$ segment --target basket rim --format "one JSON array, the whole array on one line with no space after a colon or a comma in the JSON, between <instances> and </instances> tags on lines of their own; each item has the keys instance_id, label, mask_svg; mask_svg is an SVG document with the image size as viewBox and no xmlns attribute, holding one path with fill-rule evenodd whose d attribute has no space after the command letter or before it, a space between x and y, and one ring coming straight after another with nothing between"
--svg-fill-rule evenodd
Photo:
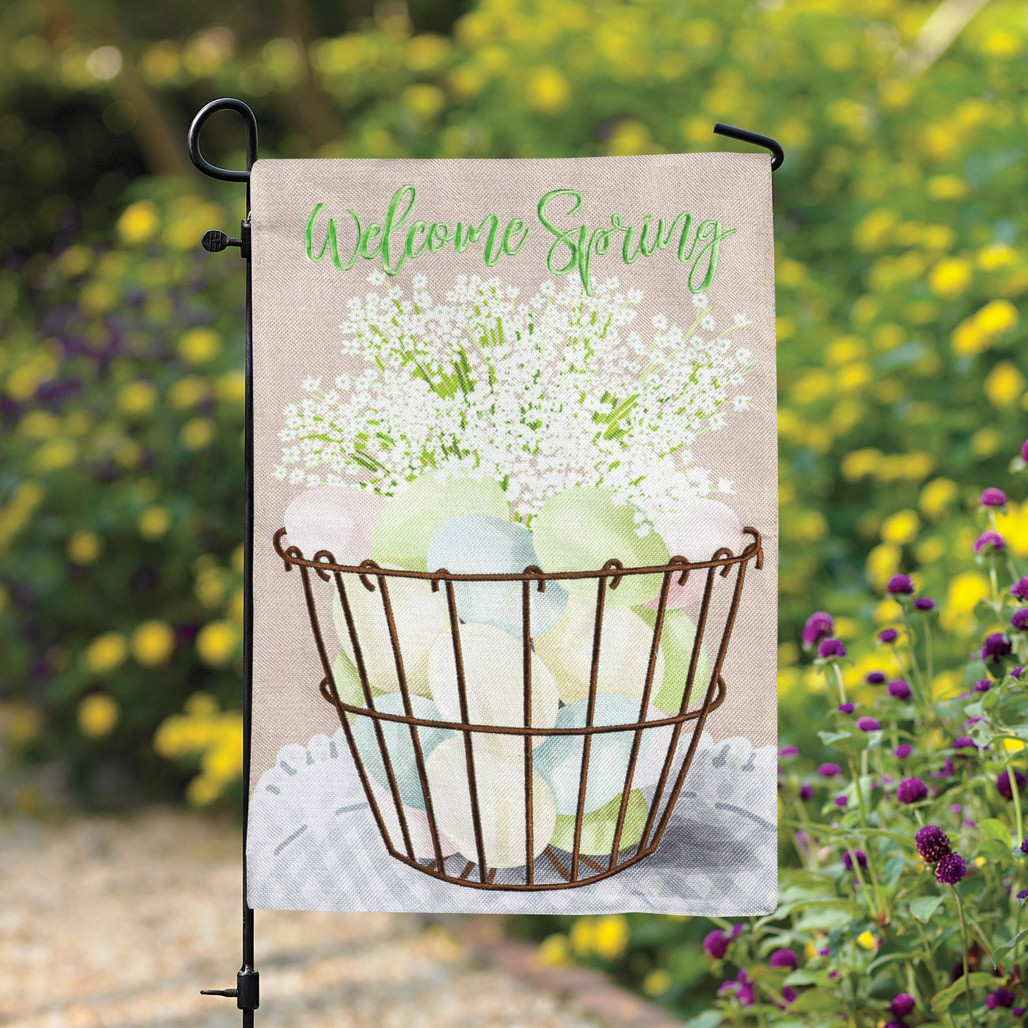
<instances>
[{"instance_id":1,"label":"basket rim","mask_svg":"<svg viewBox=\"0 0 1028 1028\"><path fill-rule=\"evenodd\" d=\"M598 725L566 728L507 725L489 725L470 722L448 721L381 712L372 707L363 707L343 703L329 678L324 678L319 685L319 691L323 698L342 712L367 717L377 722L385 721L414 727L517 737L543 738L565 736L587 736L676 726L697 719L718 709L726 698L727 686L722 675L718 675L714 694L708 703L707 698L711 690L710 684L704 690L704 700L700 707L663 718L608 725Z\"/></svg>"},{"instance_id":2,"label":"basket rim","mask_svg":"<svg viewBox=\"0 0 1028 1028\"><path fill-rule=\"evenodd\" d=\"M282 546L288 531L283 526L275 532L272 540L275 551L284 562L286 572L296 567L313 569L324 581L330 580L331 573L345 573L358 575L367 589L372 592L375 588L367 578L370 574L379 579L398 578L428 580L435 591L441 582L536 582L541 592L548 581L558 581L613 578L610 588L615 590L624 576L679 573L678 584L684 585L691 571L715 569L725 578L732 567L753 559L756 570L763 568L763 549L761 532L750 526L744 526L741 532L752 537L752 541L737 555L728 547L720 547L707 561L692 561L681 555L671 556L666 564L625 567L619 559L613 558L597 569L555 572L545 572L537 566L529 565L522 572L504 573L455 573L443 568L433 571L421 571L399 568L383 567L370 558L354 566L338 563L330 550L321 549L308 559L297 546Z\"/></svg>"}]
</instances>

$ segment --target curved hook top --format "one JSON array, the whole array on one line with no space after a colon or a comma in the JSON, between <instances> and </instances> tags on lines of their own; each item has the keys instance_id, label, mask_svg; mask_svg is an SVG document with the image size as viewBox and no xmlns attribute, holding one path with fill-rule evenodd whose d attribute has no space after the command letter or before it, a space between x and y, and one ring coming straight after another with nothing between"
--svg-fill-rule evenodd
<instances>
[{"instance_id":1,"label":"curved hook top","mask_svg":"<svg viewBox=\"0 0 1028 1028\"><path fill-rule=\"evenodd\" d=\"M776 171L784 161L784 151L780 144L772 137L744 129L718 122L713 127L714 133L762 147L770 151L772 156L771 167L772 172Z\"/></svg>"},{"instance_id":2,"label":"curved hook top","mask_svg":"<svg viewBox=\"0 0 1028 1028\"><path fill-rule=\"evenodd\" d=\"M188 134L188 153L194 165L207 176L224 181L249 182L250 170L257 158L258 139L256 118L251 108L244 101L234 98L221 98L206 104L195 116L190 126ZM243 118L246 135L247 166L245 170L223 169L212 164L205 159L200 150L200 135L204 125L211 115L223 110L236 111Z\"/></svg>"}]
</instances>

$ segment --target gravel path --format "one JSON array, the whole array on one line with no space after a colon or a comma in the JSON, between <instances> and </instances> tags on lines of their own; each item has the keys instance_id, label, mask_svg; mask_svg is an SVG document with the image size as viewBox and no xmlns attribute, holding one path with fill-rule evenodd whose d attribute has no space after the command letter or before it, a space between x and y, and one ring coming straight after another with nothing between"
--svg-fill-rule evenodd
<instances>
[{"instance_id":1,"label":"gravel path","mask_svg":"<svg viewBox=\"0 0 1028 1028\"><path fill-rule=\"evenodd\" d=\"M240 844L233 824L158 809L122 818L85 819L58 826L25 821L0 826L0 1023L7 1028L217 1028L241 1023L233 1000L198 996L199 987L234 987L239 957ZM595 1028L603 1024L550 989L473 959L445 929L405 915L257 912L257 955L263 1002L256 1021L260 1027L345 1028L493 1028Z\"/></svg>"}]
</instances>

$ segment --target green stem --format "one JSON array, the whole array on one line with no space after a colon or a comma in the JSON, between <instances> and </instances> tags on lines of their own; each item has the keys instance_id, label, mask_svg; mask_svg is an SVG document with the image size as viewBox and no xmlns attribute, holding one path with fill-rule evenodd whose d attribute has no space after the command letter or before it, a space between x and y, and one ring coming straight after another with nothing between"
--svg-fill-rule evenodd
<instances>
[{"instance_id":1,"label":"green stem","mask_svg":"<svg viewBox=\"0 0 1028 1028\"><path fill-rule=\"evenodd\" d=\"M973 1004L969 979L968 952L968 936L961 895L954 884L953 891L955 897L961 932L962 946L962 961L968 1017L968 1028L974 1028Z\"/></svg>"},{"instance_id":2,"label":"green stem","mask_svg":"<svg viewBox=\"0 0 1028 1028\"><path fill-rule=\"evenodd\" d=\"M1024 838L1024 830L1022 809L1016 775L1012 765L1012 753L1005 759L1005 767L1012 793L1012 800L1014 805L1016 830L1016 844L1020 845Z\"/></svg>"}]
</instances>

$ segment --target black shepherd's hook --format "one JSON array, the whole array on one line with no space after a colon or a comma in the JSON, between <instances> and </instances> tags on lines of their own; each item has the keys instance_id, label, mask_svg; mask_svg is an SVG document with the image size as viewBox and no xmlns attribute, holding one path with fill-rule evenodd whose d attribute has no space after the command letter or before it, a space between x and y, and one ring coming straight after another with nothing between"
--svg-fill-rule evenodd
<instances>
[{"instance_id":1,"label":"black shepherd's hook","mask_svg":"<svg viewBox=\"0 0 1028 1028\"><path fill-rule=\"evenodd\" d=\"M768 150L772 154L771 167L772 172L776 171L784 161L784 150L774 138L755 132L718 122L713 127L714 133L762 147Z\"/></svg>"}]
</instances>

